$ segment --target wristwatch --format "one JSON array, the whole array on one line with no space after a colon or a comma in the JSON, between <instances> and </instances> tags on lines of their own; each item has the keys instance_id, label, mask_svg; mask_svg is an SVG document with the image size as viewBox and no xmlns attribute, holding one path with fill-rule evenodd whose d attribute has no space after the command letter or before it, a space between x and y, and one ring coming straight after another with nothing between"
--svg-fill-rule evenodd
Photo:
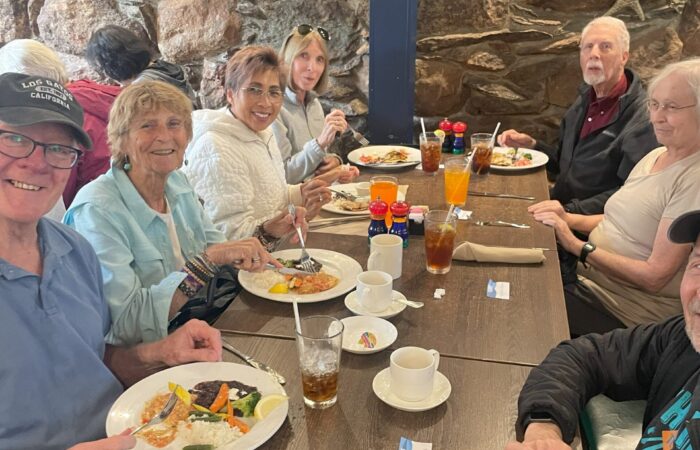
<instances>
[{"instance_id":1,"label":"wristwatch","mask_svg":"<svg viewBox=\"0 0 700 450\"><path fill-rule=\"evenodd\" d=\"M596 245L590 242L586 242L583 246L579 257L579 261L585 266L583 267L588 267L588 266L585 262L589 254L593 252L596 248Z\"/></svg>"},{"instance_id":2,"label":"wristwatch","mask_svg":"<svg viewBox=\"0 0 700 450\"><path fill-rule=\"evenodd\" d=\"M523 422L524 428L525 429L532 423L557 423L550 414L546 412L530 412L526 417Z\"/></svg>"}]
</instances>

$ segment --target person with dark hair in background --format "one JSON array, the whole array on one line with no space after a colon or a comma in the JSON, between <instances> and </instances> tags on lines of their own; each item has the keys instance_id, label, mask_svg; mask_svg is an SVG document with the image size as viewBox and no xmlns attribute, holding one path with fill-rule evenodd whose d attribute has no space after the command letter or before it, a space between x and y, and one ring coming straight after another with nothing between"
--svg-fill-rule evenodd
<instances>
[{"instance_id":1,"label":"person with dark hair in background","mask_svg":"<svg viewBox=\"0 0 700 450\"><path fill-rule=\"evenodd\" d=\"M86 57L89 63L97 70L124 86L134 82L146 80L163 81L173 85L178 88L189 97L196 108L198 103L194 92L187 79L181 66L154 57L148 43L142 39L130 30L116 25L108 25L93 32L88 42L86 50Z\"/></svg>"}]
</instances>

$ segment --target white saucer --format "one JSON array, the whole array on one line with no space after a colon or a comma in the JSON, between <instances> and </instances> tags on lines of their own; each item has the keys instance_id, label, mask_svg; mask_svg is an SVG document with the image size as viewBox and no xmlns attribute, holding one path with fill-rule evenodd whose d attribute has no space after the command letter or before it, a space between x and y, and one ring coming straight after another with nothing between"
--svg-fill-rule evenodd
<instances>
[{"instance_id":1,"label":"white saucer","mask_svg":"<svg viewBox=\"0 0 700 450\"><path fill-rule=\"evenodd\" d=\"M377 317L369 316L352 316L340 320L344 324L343 339L343 350L353 353L360 354L369 354L376 353L385 349L395 341L398 335L398 331L394 325L386 320ZM372 333L377 339L376 345L372 348L367 348L358 342L361 336L365 332Z\"/></svg>"},{"instance_id":2,"label":"white saucer","mask_svg":"<svg viewBox=\"0 0 700 450\"><path fill-rule=\"evenodd\" d=\"M435 375L433 391L428 398L421 401L412 402L403 400L399 398L391 391L390 386L391 383L390 368L387 367L376 375L373 381L372 386L374 393L385 403L399 410L411 412L418 412L431 409L441 404L447 400L451 393L451 385L448 379L438 371Z\"/></svg>"},{"instance_id":3,"label":"white saucer","mask_svg":"<svg viewBox=\"0 0 700 450\"><path fill-rule=\"evenodd\" d=\"M399 314L407 307L404 303L394 302L386 309L377 313L367 311L359 302L356 295L356 291L351 291L345 298L345 306L352 312L357 315L371 316L385 319L393 317ZM392 294L394 298L401 298L406 299L406 297L395 289Z\"/></svg>"}]
</instances>

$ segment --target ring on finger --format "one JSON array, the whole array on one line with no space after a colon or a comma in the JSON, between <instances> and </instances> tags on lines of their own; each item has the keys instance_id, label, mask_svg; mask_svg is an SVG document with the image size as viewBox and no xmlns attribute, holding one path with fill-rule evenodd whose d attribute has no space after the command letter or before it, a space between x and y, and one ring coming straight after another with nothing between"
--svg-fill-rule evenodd
<instances>
[{"instance_id":1,"label":"ring on finger","mask_svg":"<svg viewBox=\"0 0 700 450\"><path fill-rule=\"evenodd\" d=\"M256 256L251 259L253 263L259 263L261 260L261 258Z\"/></svg>"}]
</instances>

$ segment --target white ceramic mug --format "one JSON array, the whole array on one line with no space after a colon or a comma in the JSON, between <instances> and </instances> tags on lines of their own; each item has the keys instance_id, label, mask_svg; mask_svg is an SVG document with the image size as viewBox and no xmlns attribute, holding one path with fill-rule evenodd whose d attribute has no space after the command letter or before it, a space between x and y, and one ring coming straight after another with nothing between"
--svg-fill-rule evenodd
<instances>
[{"instance_id":1,"label":"white ceramic mug","mask_svg":"<svg viewBox=\"0 0 700 450\"><path fill-rule=\"evenodd\" d=\"M418 347L402 347L391 353L390 360L390 389L399 398L406 401L421 401L429 397L434 387L434 380L439 364L440 353L433 349L428 350Z\"/></svg>"},{"instance_id":2,"label":"white ceramic mug","mask_svg":"<svg viewBox=\"0 0 700 450\"><path fill-rule=\"evenodd\" d=\"M368 182L360 182L355 184L355 189L358 197L368 197L370 194L370 183Z\"/></svg>"},{"instance_id":3,"label":"white ceramic mug","mask_svg":"<svg viewBox=\"0 0 700 450\"><path fill-rule=\"evenodd\" d=\"M380 271L368 271L360 273L357 277L357 284L356 291L357 299L364 309L370 312L380 312L386 310L391 304L393 300L392 277L387 273Z\"/></svg>"},{"instance_id":4,"label":"white ceramic mug","mask_svg":"<svg viewBox=\"0 0 700 450\"><path fill-rule=\"evenodd\" d=\"M402 273L403 239L400 236L392 234L379 234L372 237L370 241L370 255L368 259L367 266L367 270L379 270L390 274L394 280L399 278Z\"/></svg>"}]
</instances>

